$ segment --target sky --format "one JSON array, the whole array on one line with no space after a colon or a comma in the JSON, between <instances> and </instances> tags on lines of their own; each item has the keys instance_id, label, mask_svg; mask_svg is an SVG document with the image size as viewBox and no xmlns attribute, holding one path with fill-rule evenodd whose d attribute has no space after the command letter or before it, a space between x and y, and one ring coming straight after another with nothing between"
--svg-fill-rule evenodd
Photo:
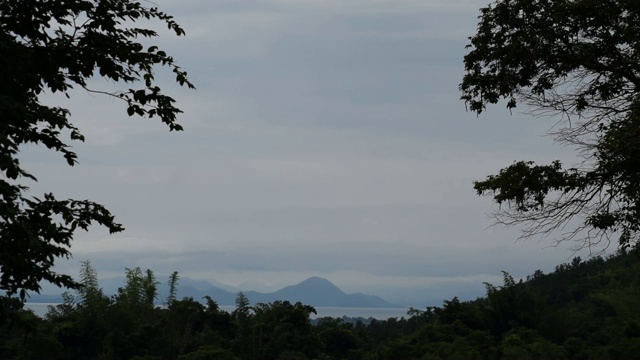
<instances>
[{"instance_id":1,"label":"sky","mask_svg":"<svg viewBox=\"0 0 640 360\"><path fill-rule=\"evenodd\" d=\"M127 230L114 236L95 226L89 233L79 233L72 246L73 260L59 262L56 270L75 275L82 260L89 259L102 277L122 275L125 267L151 268L157 274L178 273L196 279L213 280L244 289L271 291L316 275L326 278L348 293L362 292L418 307L437 304L456 295L470 299L483 294L483 281L501 285L502 269L521 279L539 269L548 272L574 255L569 245L550 248L551 239L518 241L519 230L493 226L489 214L496 209L489 197L477 197L472 184L518 160L574 161L574 150L556 145L546 134L556 120L529 116L525 108L511 113L502 105L495 105L479 116L466 110L458 92L468 37L473 35L482 1L464 0L179 0L156 0L160 9L174 16L187 35L179 38L164 30L148 43L162 46L187 73L197 88L196 92L175 85L169 70L157 68L157 83L177 100L184 132L170 132L160 121L128 117L123 103L101 96L74 91L70 100L48 94L42 101L68 107L87 142L73 144L81 163L71 169L59 155L37 147L24 148L22 164L40 179L30 187L35 195L51 191L59 197L87 198L106 205ZM91 79L93 88L111 90L127 86Z\"/></svg>"}]
</instances>

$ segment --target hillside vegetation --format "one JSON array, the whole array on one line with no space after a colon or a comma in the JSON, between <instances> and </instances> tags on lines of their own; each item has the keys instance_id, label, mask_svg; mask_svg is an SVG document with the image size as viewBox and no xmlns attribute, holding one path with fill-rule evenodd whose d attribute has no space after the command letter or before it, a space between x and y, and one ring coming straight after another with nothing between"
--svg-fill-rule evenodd
<instances>
[{"instance_id":1,"label":"hillside vegetation","mask_svg":"<svg viewBox=\"0 0 640 360\"><path fill-rule=\"evenodd\" d=\"M322 318L311 321L310 316L316 310L311 306L283 301L251 305L242 292L236 298L236 309L231 313L220 310L215 300L207 296L203 299L169 297L164 308L153 306L158 284L151 270L126 269L127 281L115 296L106 297L97 283L97 275L88 262L84 264L81 275L84 286L77 294L65 294L65 303L51 308L44 320L21 308L21 301L3 297L2 305L11 311L13 321L0 327L0 359L179 359L183 360L220 359L627 359L640 359L640 262L636 253L620 252L607 258L598 257L583 261L579 258L558 266L550 275L537 271L526 279L517 281L504 271L503 285L486 284L486 296L464 303L455 298L445 301L442 306L410 310L406 318L363 321L334 318ZM175 290L179 278L176 273L170 287Z\"/></svg>"}]
</instances>

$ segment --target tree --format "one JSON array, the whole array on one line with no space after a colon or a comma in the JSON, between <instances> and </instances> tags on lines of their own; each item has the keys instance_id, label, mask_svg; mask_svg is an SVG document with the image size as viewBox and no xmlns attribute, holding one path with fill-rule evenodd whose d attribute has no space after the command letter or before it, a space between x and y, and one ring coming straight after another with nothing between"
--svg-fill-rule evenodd
<instances>
[{"instance_id":1,"label":"tree","mask_svg":"<svg viewBox=\"0 0 640 360\"><path fill-rule=\"evenodd\" d=\"M138 315L147 310L154 309L154 302L157 297L157 286L160 282L157 282L153 271L148 268L144 273L139 266L133 269L126 268L125 273L126 279L124 287L118 288L118 293L117 298L118 302L129 308Z\"/></svg>"},{"instance_id":2,"label":"tree","mask_svg":"<svg viewBox=\"0 0 640 360\"><path fill-rule=\"evenodd\" d=\"M232 345L236 354L240 355L241 358L256 358L256 348L254 328L252 326L253 318L249 299L243 292L239 292L236 297L235 302L236 307L231 314L232 320L237 329L236 335Z\"/></svg>"},{"instance_id":3,"label":"tree","mask_svg":"<svg viewBox=\"0 0 640 360\"><path fill-rule=\"evenodd\" d=\"M27 144L42 145L61 154L70 166L77 164L77 157L67 141L85 140L80 130L70 122L70 111L66 108L45 105L39 100L42 94L59 92L69 97L74 88L113 97L124 102L127 114L160 119L172 130L182 130L175 117L182 111L174 106L174 99L164 94L154 81L155 65L168 67L175 74L177 83L193 88L185 72L176 65L173 58L156 46L144 47L140 39L157 37L156 31L135 26L138 22L152 20L161 22L178 35L184 35L184 30L167 14L132 0L53 0L0 1L0 106L0 170L4 176L0 180L0 289L10 296L18 293L24 301L27 291L39 291L42 279L63 287L76 288L80 285L69 276L55 273L52 269L56 259L69 257L72 237L78 229L87 230L92 223L103 225L112 233L122 231L123 227L104 206L88 200L58 200L51 192L39 197L28 196L24 180L36 180L35 176L22 167L17 154ZM139 87L113 92L89 87L88 80L97 75L123 86L136 83Z\"/></svg>"},{"instance_id":4,"label":"tree","mask_svg":"<svg viewBox=\"0 0 640 360\"><path fill-rule=\"evenodd\" d=\"M315 358L316 353L319 343L314 335L309 318L310 314L315 314L316 310L311 306L300 303L292 304L288 301L276 301L272 303L259 303L254 306L254 344L256 344L256 353L253 358L268 359L277 359L284 358L292 353L296 353L298 355L286 357L296 359Z\"/></svg>"},{"instance_id":5,"label":"tree","mask_svg":"<svg viewBox=\"0 0 640 360\"><path fill-rule=\"evenodd\" d=\"M170 275L168 282L169 290L169 294L166 301L166 304L170 306L170 305L176 301L177 295L177 291L178 283L180 278L178 273L179 272L175 271Z\"/></svg>"},{"instance_id":6,"label":"tree","mask_svg":"<svg viewBox=\"0 0 640 360\"><path fill-rule=\"evenodd\" d=\"M81 261L80 278L80 284L82 285L77 291L80 301L81 306L84 308L94 310L97 308L103 308L98 311L103 310L110 301L108 297L104 294L103 290L99 285L97 271L92 266L89 260Z\"/></svg>"},{"instance_id":7,"label":"tree","mask_svg":"<svg viewBox=\"0 0 640 360\"><path fill-rule=\"evenodd\" d=\"M231 314L236 318L241 319L246 319L250 314L251 307L250 306L250 302L247 296L243 292L239 292L236 297L235 302L236 307Z\"/></svg>"},{"instance_id":8,"label":"tree","mask_svg":"<svg viewBox=\"0 0 640 360\"><path fill-rule=\"evenodd\" d=\"M522 225L522 238L559 234L554 244L573 239L577 249L604 250L616 236L621 248L637 247L640 236L640 63L640 2L633 0L499 0L481 9L477 33L470 40L464 62L466 72L460 85L461 97L471 111L481 114L487 105L505 101L509 110L523 103L534 116L557 116L558 121L551 132L557 142L577 147L580 159L577 164L567 168L557 160L545 166L528 161L519 161L482 181L474 182L478 195L492 195L495 202L502 205L496 215L497 224Z\"/></svg>"}]
</instances>

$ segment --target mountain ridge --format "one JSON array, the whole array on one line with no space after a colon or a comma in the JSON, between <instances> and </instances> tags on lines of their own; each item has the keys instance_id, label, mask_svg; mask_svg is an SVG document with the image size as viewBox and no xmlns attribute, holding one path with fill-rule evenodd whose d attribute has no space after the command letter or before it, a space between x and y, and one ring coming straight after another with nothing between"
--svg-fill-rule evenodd
<instances>
[{"instance_id":1,"label":"mountain ridge","mask_svg":"<svg viewBox=\"0 0 640 360\"><path fill-rule=\"evenodd\" d=\"M272 292L242 291L252 304L267 303L278 301L300 302L306 305L321 307L385 308L397 308L401 306L389 302L378 296L359 293L347 294L329 280L315 276L306 279L296 284L287 286ZM177 294L178 298L191 297L200 302L207 294L220 305L235 305L235 300L240 290L230 286L215 282L216 285L224 285L224 289L207 281L191 279L187 277L180 277ZM109 296L117 293L117 287L124 285L125 281L124 277L104 279L107 286L102 286L104 281L100 280L100 284L105 294ZM29 302L37 303L63 301L60 296L45 294L34 294L29 298ZM158 285L158 303L162 305L168 297L168 286L165 280ZM166 279L166 276L158 276L158 279ZM119 280L119 286L115 285Z\"/></svg>"}]
</instances>

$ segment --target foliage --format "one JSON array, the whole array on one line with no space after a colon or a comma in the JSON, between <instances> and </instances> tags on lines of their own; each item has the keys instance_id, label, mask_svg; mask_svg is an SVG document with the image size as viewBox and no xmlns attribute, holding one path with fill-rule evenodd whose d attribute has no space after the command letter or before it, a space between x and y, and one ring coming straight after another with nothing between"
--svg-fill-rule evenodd
<instances>
[{"instance_id":1,"label":"foliage","mask_svg":"<svg viewBox=\"0 0 640 360\"><path fill-rule=\"evenodd\" d=\"M518 281L504 271L502 286L486 284L486 296L472 301L462 301L456 297L444 301L442 306L429 306L425 310L411 309L408 318L373 320L367 325L338 318L319 318L312 323L309 316L316 311L313 307L287 301L250 305L240 296L238 304L248 311L230 313L220 310L212 298L206 296L204 304L190 298L177 299L164 307L148 306L148 302L140 301L132 308L131 297L121 294L144 294L145 283L142 279L153 278L151 270L126 269L127 279L120 294L112 298L83 296L80 289L76 296L67 293L64 303L51 310L43 320L29 312L16 308L14 313L22 319L18 326L0 325L0 359L42 358L61 359L268 359L420 359L640 359L640 315L636 309L640 297L640 264L632 253L621 252L607 258L596 257L586 261L576 258L547 274L537 271L525 281ZM83 284L99 293L101 288L94 280L95 272L88 262L83 262Z\"/></svg>"},{"instance_id":2,"label":"foliage","mask_svg":"<svg viewBox=\"0 0 640 360\"><path fill-rule=\"evenodd\" d=\"M574 167L564 168L558 160L549 165L537 165L529 161L519 161L482 181L474 182L478 194L492 194L496 203L507 206L496 214L498 224L524 225L522 237L545 236L557 231L561 233L557 241L576 240L576 248L602 249L609 245L613 236L618 236L619 245L624 248L634 247L640 239L640 146L640 65L637 60L640 55L640 4L634 0L536 0L499 0L482 9L476 35L470 38L469 51L464 60L466 73L460 85L463 99L470 110L480 114L489 105L504 100L510 110L522 102L537 116L558 116L558 121L552 132L558 142L577 147L583 160Z\"/></svg>"},{"instance_id":3,"label":"foliage","mask_svg":"<svg viewBox=\"0 0 640 360\"><path fill-rule=\"evenodd\" d=\"M126 282L124 286L118 289L118 293L117 297L120 302L126 304L134 309L148 309L153 308L157 295L157 285L160 283L156 281L155 276L152 271L147 269L144 273L140 267L137 267L133 269L125 269Z\"/></svg>"},{"instance_id":4,"label":"foliage","mask_svg":"<svg viewBox=\"0 0 640 360\"><path fill-rule=\"evenodd\" d=\"M251 320L255 329L254 333L257 341L256 356L261 359L275 359L296 358L303 359L315 355L318 344L316 339L313 335L313 330L309 321L309 315L317 312L314 308L299 302L292 304L288 301L277 301L269 304L260 303L254 306L255 313Z\"/></svg>"},{"instance_id":5,"label":"foliage","mask_svg":"<svg viewBox=\"0 0 640 360\"><path fill-rule=\"evenodd\" d=\"M206 345L199 348L194 352L179 356L177 360L237 360L238 358L233 355L233 353L228 350L222 349L214 346Z\"/></svg>"},{"instance_id":6,"label":"foliage","mask_svg":"<svg viewBox=\"0 0 640 360\"><path fill-rule=\"evenodd\" d=\"M250 306L250 302L247 296L242 292L238 292L235 302L236 308L233 312L233 316L240 321L242 321L248 317L250 313L251 308Z\"/></svg>"},{"instance_id":7,"label":"foliage","mask_svg":"<svg viewBox=\"0 0 640 360\"><path fill-rule=\"evenodd\" d=\"M170 276L168 281L169 289L169 294L166 303L170 305L174 302L176 301L178 282L179 284L179 276L177 271L174 271Z\"/></svg>"},{"instance_id":8,"label":"foliage","mask_svg":"<svg viewBox=\"0 0 640 360\"><path fill-rule=\"evenodd\" d=\"M40 281L45 280L60 286L74 288L79 285L70 276L55 273L52 269L56 258L69 258L72 238L77 229L87 230L92 223L103 225L112 233L124 230L106 208L89 200L58 200L51 192L39 197L29 197L23 181L37 179L20 164L18 153L27 144L42 145L61 154L69 165L75 165L78 158L65 139L85 141L80 131L70 120L70 110L41 103L41 95L58 92L70 97L74 88L110 96L122 101L129 116L136 115L160 119L172 130L182 130L175 117L182 111L174 106L174 99L164 94L154 81L154 66L166 66L175 74L177 83L193 88L185 72L176 65L173 58L156 46L145 47L140 39L158 36L156 31L135 26L139 21L157 20L179 35L184 35L184 30L168 15L156 9L131 0L106 1L90 0L48 1L0 1L0 53L6 54L0 58L0 112L3 120L0 126L0 170L4 176L0 183L0 289L10 295L19 294L24 301L28 291L40 291ZM111 92L91 87L89 81L95 75L121 85L141 83L141 88Z\"/></svg>"}]
</instances>

